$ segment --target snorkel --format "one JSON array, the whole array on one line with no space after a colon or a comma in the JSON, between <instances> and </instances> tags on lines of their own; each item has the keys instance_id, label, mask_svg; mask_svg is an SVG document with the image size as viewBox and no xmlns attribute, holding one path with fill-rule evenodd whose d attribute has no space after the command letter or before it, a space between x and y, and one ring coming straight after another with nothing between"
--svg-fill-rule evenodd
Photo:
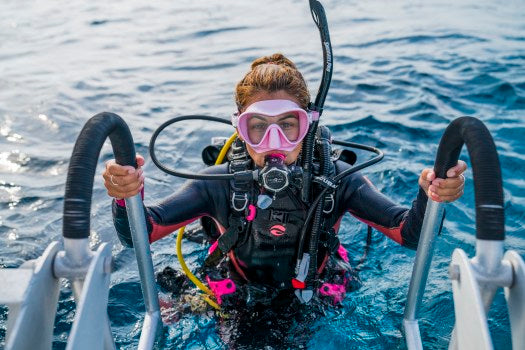
<instances>
[{"instance_id":1,"label":"snorkel","mask_svg":"<svg viewBox=\"0 0 525 350\"><path fill-rule=\"evenodd\" d=\"M316 199L314 205L311 202L312 168L316 133L319 123L319 118L311 124L303 145L302 163L303 173L303 185L301 193L302 201L310 205L310 209L300 236L297 251L296 277L292 280L292 284L296 289L295 294L302 303L308 303L313 296L312 283L317 272L317 253L322 220L325 197L322 193ZM324 104L331 82L333 68L332 49L326 16L322 4L316 0L309 0L311 15L319 31L322 45L323 57L323 74L315 101L309 105L309 109L318 113L319 117L322 115ZM321 175L325 178L331 176L333 164L324 162ZM305 253L306 233L310 227L309 248ZM325 146L321 143L321 153L328 153ZM309 224L314 208L315 212L311 226ZM323 154L326 158L330 159L330 154ZM331 186L337 186L334 182Z\"/></svg>"},{"instance_id":2,"label":"snorkel","mask_svg":"<svg viewBox=\"0 0 525 350\"><path fill-rule=\"evenodd\" d=\"M302 196L302 200L306 203L310 202L310 187L312 175L312 167L314 148L314 143L316 131L319 123L319 119L322 114L325 100L330 86L333 68L332 50L327 21L324 9L321 3L316 0L309 0L311 15L319 31L322 45L323 57L323 74L315 101L309 105L309 109L318 113L319 118L312 123L303 144L303 150L302 165L304 173Z\"/></svg>"}]
</instances>

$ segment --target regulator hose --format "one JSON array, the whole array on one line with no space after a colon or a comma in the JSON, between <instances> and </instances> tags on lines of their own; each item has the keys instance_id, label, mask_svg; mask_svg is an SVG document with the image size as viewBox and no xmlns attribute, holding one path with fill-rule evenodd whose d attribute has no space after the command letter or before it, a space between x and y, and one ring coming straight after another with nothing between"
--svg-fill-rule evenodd
<instances>
[{"instance_id":1,"label":"regulator hose","mask_svg":"<svg viewBox=\"0 0 525 350\"><path fill-rule=\"evenodd\" d=\"M317 272L317 256L319 240L319 235L321 228L324 205L325 200L325 196L322 196L316 206L310 237L309 248L310 262L307 281L315 280ZM321 163L320 162L322 176L329 178L335 173L334 169L334 165L331 158L330 132L326 126L321 126L318 130L318 147Z\"/></svg>"}]
</instances>

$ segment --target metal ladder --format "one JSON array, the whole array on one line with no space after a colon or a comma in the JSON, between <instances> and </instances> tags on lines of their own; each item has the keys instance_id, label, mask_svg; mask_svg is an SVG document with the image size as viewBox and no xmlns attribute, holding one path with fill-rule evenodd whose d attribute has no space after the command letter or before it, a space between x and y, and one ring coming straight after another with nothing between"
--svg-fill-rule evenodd
<instances>
[{"instance_id":1,"label":"metal ladder","mask_svg":"<svg viewBox=\"0 0 525 350\"><path fill-rule=\"evenodd\" d=\"M111 139L116 159L119 164L135 165L135 154L129 129L121 118L112 113L101 113L90 119L77 139L69 167L64 210L64 249L60 250L58 242L51 243L40 258L25 263L17 269L0 269L0 302L9 306L8 325L5 349L10 350L51 349L52 339L61 278L70 280L77 307L73 327L67 343L67 349L115 349L107 312L109 285L112 262L111 246L103 242L94 253L89 248L89 222L92 185L99 152L107 136ZM456 324L450 345L451 349L493 349L487 325L486 313L498 288L504 288L508 306L514 349L525 349L525 265L522 258L514 251L503 252L503 197L498 194L492 202L479 201L476 195L477 215L477 232L476 257L470 260L460 248L454 251L450 268L455 307ZM146 306L146 311L138 349L152 349L161 328L160 311L141 197L137 196L125 200L138 264L142 290ZM417 318L428 274L436 237L440 227L444 204L428 201L408 295L403 323L408 349L422 349L422 345ZM446 170L456 163L464 141L472 158L476 183L478 153L471 149L472 130L487 129L475 118L459 118L448 127L440 144L436 161L436 174L443 178ZM495 179L496 185L487 188L501 187L501 176L492 137L490 141L483 141L492 146L496 159L498 174L488 177ZM77 183L82 176L86 177L83 183ZM486 159L487 150L481 152Z\"/></svg>"},{"instance_id":2,"label":"metal ladder","mask_svg":"<svg viewBox=\"0 0 525 350\"><path fill-rule=\"evenodd\" d=\"M525 265L521 256L515 251L504 252L504 208L501 175L498 157L492 137L482 122L472 117L463 117L455 120L447 128L440 142L435 164L436 177L445 178L447 170L456 164L463 144L467 145L473 168L476 197L476 256L470 260L462 249L454 249L449 269L449 274L452 284L456 324L452 333L449 349L461 349L484 350L493 349L486 316L498 289L503 287L509 312L513 349L525 349ZM435 241L440 229L444 211L443 204L435 202L429 199L427 205L408 294L403 323L406 341L408 349L423 349L417 316L421 303L433 254Z\"/></svg>"},{"instance_id":3,"label":"metal ladder","mask_svg":"<svg viewBox=\"0 0 525 350\"><path fill-rule=\"evenodd\" d=\"M117 163L123 165L136 165L133 141L127 125L118 115L110 113L100 113L91 118L85 125L77 139L68 170L64 209L64 246L62 251L58 242L51 243L40 258L25 263L17 269L0 269L0 304L6 304L9 310L5 350L28 350L51 349L54 324L59 295L60 279L64 278L70 281L77 307L66 349L70 350L115 349L107 311L110 277L112 266L111 244L103 243L93 253L89 247L90 211L93 179L101 147L109 135ZM152 349L161 328L160 310L142 202L139 194L126 200L128 215L146 309L138 349Z\"/></svg>"}]
</instances>

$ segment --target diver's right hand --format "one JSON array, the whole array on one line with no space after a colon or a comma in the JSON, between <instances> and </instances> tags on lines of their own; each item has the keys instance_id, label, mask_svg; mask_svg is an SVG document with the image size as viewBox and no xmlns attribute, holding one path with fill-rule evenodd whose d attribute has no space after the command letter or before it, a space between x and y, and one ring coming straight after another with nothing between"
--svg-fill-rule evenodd
<instances>
[{"instance_id":1,"label":"diver's right hand","mask_svg":"<svg viewBox=\"0 0 525 350\"><path fill-rule=\"evenodd\" d=\"M136 157L138 168L136 169L131 166L123 166L116 164L115 160L113 159L106 162L106 167L102 175L104 179L104 186L106 187L108 195L117 199L122 199L131 197L139 193L142 189L144 185L144 179L142 167L144 165L145 161L143 157L138 154Z\"/></svg>"}]
</instances>

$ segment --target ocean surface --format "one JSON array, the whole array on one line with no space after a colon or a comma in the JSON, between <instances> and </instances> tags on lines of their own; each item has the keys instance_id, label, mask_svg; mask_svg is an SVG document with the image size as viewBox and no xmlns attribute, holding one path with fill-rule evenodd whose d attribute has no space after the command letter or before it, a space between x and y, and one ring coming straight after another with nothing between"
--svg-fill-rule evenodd
<instances>
[{"instance_id":1,"label":"ocean surface","mask_svg":"<svg viewBox=\"0 0 525 350\"><path fill-rule=\"evenodd\" d=\"M227 118L234 111L233 88L256 57L281 51L298 65L315 97L322 70L322 55L318 32L311 19L307 1L271 0L262 2L234 1L54 1L6 0L0 1L0 267L16 267L41 255L47 245L61 237L64 186L68 163L78 132L89 118L102 110L120 114L131 128L137 151L148 158L148 142L154 129L168 118L184 114L205 114ZM335 138L377 146L385 152L384 161L364 171L380 190L398 202L408 206L417 194L417 179L423 168L432 166L439 140L447 124L458 116L469 115L482 119L494 137L502 167L506 215L506 247L525 257L525 4L521 1L409 1L372 1L324 0L334 51L334 74L321 122L331 128ZM309 349L405 349L401 323L415 252L402 247L375 231L369 253L360 273L362 288L348 295L341 307L327 309L324 316L309 322L307 333L299 324L289 328L280 341L256 341L236 348L280 349L302 344ZM420 326L425 349L446 349L454 323L453 300L447 270L453 249L462 248L472 257L475 253L475 218L472 170L469 166L464 197L447 206L447 218L437 245L422 307ZM104 161L113 157L108 143L102 150L93 193L91 243L94 249L102 242L112 242L116 269L111 278L109 313L118 349L136 348L144 310L133 250L121 247L111 222L110 201L103 187L101 175ZM196 170L203 167L199 153L212 136L230 136L229 126L198 122L188 123L170 130L158 143L163 160L175 167ZM230 346L217 316L212 314L184 315L174 322L166 309L161 348L226 349ZM173 192L183 181L161 173L150 160L146 160L146 203L151 203ZM496 349L511 349L509 323L503 295L500 291L488 316ZM55 328L54 349L64 349L74 315L74 302L70 291L62 289ZM365 249L366 228L351 217L344 217L340 237L355 264ZM154 266L158 272L168 265L178 269L174 235L152 244ZM200 266L207 246L185 241L183 251L192 270ZM7 309L0 306L0 348L5 340ZM272 332L271 324L265 329L238 329L245 332ZM468 162L466 149L460 157Z\"/></svg>"}]
</instances>

